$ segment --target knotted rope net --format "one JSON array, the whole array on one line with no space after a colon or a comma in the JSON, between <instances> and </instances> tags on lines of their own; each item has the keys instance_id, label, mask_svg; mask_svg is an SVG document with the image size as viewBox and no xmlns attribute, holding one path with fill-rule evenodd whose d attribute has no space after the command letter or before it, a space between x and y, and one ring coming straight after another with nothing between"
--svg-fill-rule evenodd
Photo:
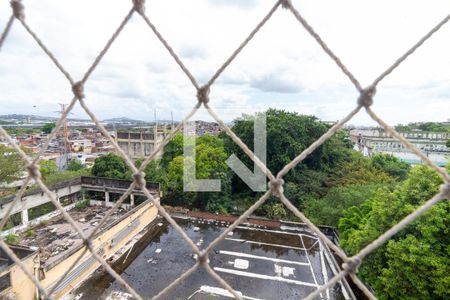
<instances>
[{"instance_id":1,"label":"knotted rope net","mask_svg":"<svg viewBox=\"0 0 450 300\"><path fill-rule=\"evenodd\" d=\"M11 0L12 13L0 35L0 51L13 24L18 22L30 35L67 80L72 88L73 96L61 115L46 142L35 157L30 157L15 143L10 135L0 125L0 134L4 137L27 164L28 175L0 224L0 229L4 226L13 208L21 199L29 182L34 181L60 212L65 220L73 227L84 243L84 250L68 270L51 289L46 289L26 267L4 241L0 238L0 246L11 259L17 264L36 286L44 298L52 299L56 288L79 262L87 251L99 262L112 277L137 299L143 299L98 253L92 243L92 238L106 221L119 207L135 188L139 188L144 194L157 208L159 212L173 227L180 236L191 247L197 258L196 264L189 269L159 292L153 299L159 299L200 267L204 268L217 282L237 299L243 299L237 292L211 268L208 258L209 252L232 231L243 222L273 194L318 237L320 241L333 250L343 261L342 267L336 275L308 295L305 299L314 299L327 289L332 287L346 276L350 276L358 287L362 290L369 299L376 298L356 276L358 268L366 256L379 247L441 200L450 199L450 178L446 171L436 165L423 153L379 117L371 107L374 102L377 85L420 47L450 19L450 13L400 57L368 86L364 88L338 57L327 45L289 0L277 0L269 11L244 40L203 86L199 85L192 74L145 13L145 0L132 0L130 9L103 48L80 80L76 82L51 51L27 23L24 3L19 0ZM359 93L355 108L283 168L278 174L274 175L242 141L209 105L209 92L214 83L279 8L288 10L348 78ZM287 173L332 136L346 123L362 109L392 137L397 139L408 149L421 158L423 162L435 170L442 178L444 182L437 194L357 253L354 257L349 257L314 225L306 216L293 205L283 192L284 177ZM144 169L157 155L202 105L237 145L243 150L266 175L270 182L269 188L256 202L204 249L200 249L160 204L157 198L153 197L146 187ZM89 96L84 93L84 85L129 21L135 15L143 19L190 81L197 92L197 98L192 110L185 117L164 139L145 160L138 169L131 159L119 146L89 108L85 100ZM44 183L37 164L40 158L72 109L78 102L105 137L110 141L116 151L124 160L133 173L133 181L130 186L96 227L90 235L84 234L71 217L64 209Z\"/></svg>"}]
</instances>

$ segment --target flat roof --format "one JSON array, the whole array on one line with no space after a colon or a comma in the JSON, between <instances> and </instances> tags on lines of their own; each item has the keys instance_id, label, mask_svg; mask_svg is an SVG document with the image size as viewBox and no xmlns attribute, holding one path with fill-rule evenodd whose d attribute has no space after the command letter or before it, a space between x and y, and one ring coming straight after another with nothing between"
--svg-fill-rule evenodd
<instances>
[{"instance_id":1,"label":"flat roof","mask_svg":"<svg viewBox=\"0 0 450 300\"><path fill-rule=\"evenodd\" d=\"M34 233L32 237L23 237L20 244L22 245L38 247L40 251L40 260L46 267L50 267L55 263L72 253L82 246L82 240L72 226L64 219L62 215L58 215L36 226L32 227ZM90 234L98 224L104 217L110 208L106 207L93 205L82 208L74 208L67 212L74 220L84 234ZM119 208L113 214L105 223L101 228L104 228L118 219L126 213L126 210Z\"/></svg>"},{"instance_id":2,"label":"flat roof","mask_svg":"<svg viewBox=\"0 0 450 300\"><path fill-rule=\"evenodd\" d=\"M242 225L238 227L214 248L209 255L210 265L221 277L246 299L299 299L305 297L334 276L329 255L315 236L303 228L269 229L263 226ZM166 221L162 220L160 224L151 230L158 230L153 238L129 265L125 269L121 276L145 299L153 297L197 262L190 247ZM222 288L201 266L195 272L165 295L162 299L232 299L227 291ZM229 226L229 222L198 219L182 219L176 218L177 222L200 249L204 248ZM111 279L108 284L105 275L101 280L95 276L89 279L73 292L77 299L132 299L125 289ZM339 283L322 294L325 299L345 299L349 297Z\"/></svg>"}]
</instances>

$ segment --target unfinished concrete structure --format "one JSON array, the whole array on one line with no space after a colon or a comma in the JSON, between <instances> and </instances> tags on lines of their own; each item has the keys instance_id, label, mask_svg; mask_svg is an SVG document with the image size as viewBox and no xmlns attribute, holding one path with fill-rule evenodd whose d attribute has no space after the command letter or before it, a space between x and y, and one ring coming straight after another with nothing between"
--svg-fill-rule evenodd
<instances>
[{"instance_id":1,"label":"unfinished concrete structure","mask_svg":"<svg viewBox=\"0 0 450 300\"><path fill-rule=\"evenodd\" d=\"M36 289L30 278L26 276L19 266L15 264L7 254L2 250L0 250L0 299L34 299L36 293ZM10 246L10 248L30 271L36 272L39 266L39 257L37 249L17 246Z\"/></svg>"},{"instance_id":2,"label":"unfinished concrete structure","mask_svg":"<svg viewBox=\"0 0 450 300\"><path fill-rule=\"evenodd\" d=\"M100 266L99 262L87 251L81 238L74 229L57 211L51 212L33 220L28 220L28 211L38 206L49 203L49 199L38 190L34 190L27 193L13 211L20 214L24 223L2 232L3 236L12 232L18 233L26 228L29 233L20 233L20 247L12 247L27 268L29 272L35 276L48 291L53 290L53 295L57 300L80 283ZM130 181L93 177L81 177L74 180L70 180L51 187L52 192L62 204L67 198L74 201L64 207L83 233L88 235L92 233L114 203L108 200L110 194L123 194L131 183ZM157 217L158 211L151 201L144 199L140 204L136 204L133 197L138 196L143 198L140 190L134 190L127 204L116 210L96 232L92 238L92 244L97 254L101 255L104 259L108 259L125 246L140 232ZM0 256L0 299L34 299L39 297L38 291L23 271L2 252ZM104 195L104 201L94 200L87 202L77 201L84 199L83 194L90 191L97 192L101 191ZM0 211L2 217L11 204L12 198L0 199L1 206ZM148 183L147 187L159 202L159 184ZM84 206L76 206L76 203L84 203ZM68 272L64 278L61 276Z\"/></svg>"},{"instance_id":3,"label":"unfinished concrete structure","mask_svg":"<svg viewBox=\"0 0 450 300\"><path fill-rule=\"evenodd\" d=\"M156 147L160 145L169 131L171 130L171 126L161 125L155 125L155 126L137 131L117 132L116 140L120 148L130 157L134 159L146 157L152 154ZM161 157L163 153L161 150L157 155L157 157Z\"/></svg>"},{"instance_id":4,"label":"unfinished concrete structure","mask_svg":"<svg viewBox=\"0 0 450 300\"><path fill-rule=\"evenodd\" d=\"M356 145L355 150L365 152L367 156L377 153L385 153L390 154L411 164L421 164L422 162L420 158L408 149L398 140L382 130L363 130L355 129L350 131L350 138ZM399 134L405 138L420 150L424 152L429 159L436 164L443 167L447 164L450 158L450 149L445 145L450 138L450 133L446 132L431 132L415 130L411 132L399 132Z\"/></svg>"},{"instance_id":5,"label":"unfinished concrete structure","mask_svg":"<svg viewBox=\"0 0 450 300\"><path fill-rule=\"evenodd\" d=\"M88 196L92 204L110 207L114 205L113 201L126 191L130 185L131 181L116 179L85 176L54 184L49 187L53 195L63 206L65 210L69 210L73 208L76 202L85 200ZM33 226L60 213L59 211L55 209L49 198L45 196L40 189L31 189L25 193L21 200L14 205L10 215L16 220L13 227L0 233L2 236L22 230L29 226ZM0 219L2 219L15 199L15 195L11 195L0 199ZM128 200L124 201L123 207L128 208L133 207L136 203L135 199L139 196L142 201L143 194L139 189L135 189L130 196ZM159 184L155 183L147 183L146 185L153 196L159 197ZM40 207L44 212L47 205L49 213L41 215L35 213Z\"/></svg>"}]
</instances>

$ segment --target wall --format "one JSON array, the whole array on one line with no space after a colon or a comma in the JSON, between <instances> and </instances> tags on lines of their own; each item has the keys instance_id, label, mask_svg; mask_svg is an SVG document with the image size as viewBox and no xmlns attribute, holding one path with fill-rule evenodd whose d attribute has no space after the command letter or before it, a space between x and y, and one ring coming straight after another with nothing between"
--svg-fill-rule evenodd
<instances>
[{"instance_id":1,"label":"wall","mask_svg":"<svg viewBox=\"0 0 450 300\"><path fill-rule=\"evenodd\" d=\"M146 201L129 212L122 218L113 223L100 233L93 240L93 245L95 246L97 253L103 253L102 257L106 259L112 256L116 251L122 247L134 236L155 219L158 213L157 209L150 201ZM100 266L100 263L93 259L89 252L84 254L81 260L73 270L67 277L72 277L73 280L65 282L65 284L60 284L60 288L58 288L57 298L62 296L80 283L96 269ZM57 281L80 256L84 248L80 248L75 252L69 255L63 260L51 266L46 266L44 272L45 278L41 279L42 283L45 287L52 287ZM131 226L135 222L136 226ZM114 243L114 237L117 241Z\"/></svg>"},{"instance_id":2,"label":"wall","mask_svg":"<svg viewBox=\"0 0 450 300\"><path fill-rule=\"evenodd\" d=\"M12 214L41 205L50 201L50 199L43 193L39 192L39 193L32 194L24 196L21 200L16 203L11 213ZM64 197L77 192L81 191L82 188L80 184L70 185L69 186L51 190L52 195L57 198L60 197ZM13 202L2 204L0 211L0 219L4 217L5 214L9 207Z\"/></svg>"},{"instance_id":3,"label":"wall","mask_svg":"<svg viewBox=\"0 0 450 300\"><path fill-rule=\"evenodd\" d=\"M0 293L0 299L16 299L20 300L25 299L35 299L36 291L37 290L34 284L22 270L18 265L12 263L12 265L0 273L0 277L10 272L11 283L11 287L1 292ZM38 252L36 251L21 260L22 262L32 274L36 273L39 265L39 261Z\"/></svg>"}]
</instances>

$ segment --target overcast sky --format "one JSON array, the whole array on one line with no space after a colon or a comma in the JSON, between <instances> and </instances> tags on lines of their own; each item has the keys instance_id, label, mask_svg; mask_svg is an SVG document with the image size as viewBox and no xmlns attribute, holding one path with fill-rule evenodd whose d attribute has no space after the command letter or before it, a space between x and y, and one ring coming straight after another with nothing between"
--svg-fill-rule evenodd
<instances>
[{"instance_id":1,"label":"overcast sky","mask_svg":"<svg viewBox=\"0 0 450 300\"><path fill-rule=\"evenodd\" d=\"M324 120L339 120L355 106L357 93L348 79L303 28L289 11L280 8L213 86L211 92L211 104L228 121L240 113L272 107L314 115ZM293 0L294 5L364 86L368 84L450 12L450 0L421 1L403 0L353 1ZM85 85L86 101L99 118L124 117L152 121L155 108L159 119L169 119L172 111L176 120L181 119L196 102L195 91L190 82L140 17L135 14ZM269 10L276 1L262 0L177 0L147 0L146 13L200 83L205 83ZM27 22L76 80L82 76L128 11L132 1L64 0L24 0ZM379 85L373 108L389 123L394 124L416 121L444 121L450 118L450 24L447 24ZM72 97L70 85L19 23L15 23L0 53L0 114L18 113L57 116L58 103L67 103ZM0 4L0 31L2 31L10 14L9 1L2 0ZM361 125L374 125L362 110L350 123ZM72 117L88 117L77 104ZM205 112L199 112L193 119L204 119Z\"/></svg>"}]
</instances>

